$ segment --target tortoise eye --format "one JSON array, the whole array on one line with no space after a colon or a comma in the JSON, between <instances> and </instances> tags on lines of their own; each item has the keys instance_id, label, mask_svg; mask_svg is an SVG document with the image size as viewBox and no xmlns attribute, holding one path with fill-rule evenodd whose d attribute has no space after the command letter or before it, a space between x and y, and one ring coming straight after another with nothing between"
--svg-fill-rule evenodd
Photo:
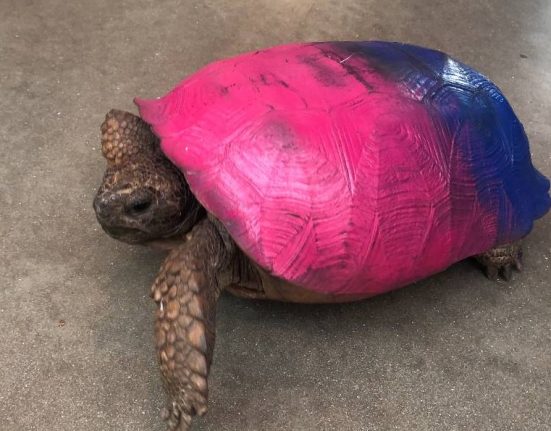
<instances>
[{"instance_id":1,"label":"tortoise eye","mask_svg":"<svg viewBox=\"0 0 551 431\"><path fill-rule=\"evenodd\" d=\"M151 205L151 201L144 201L146 200L138 202L134 204L133 204L131 208L132 212L139 213L146 211Z\"/></svg>"},{"instance_id":2,"label":"tortoise eye","mask_svg":"<svg viewBox=\"0 0 551 431\"><path fill-rule=\"evenodd\" d=\"M153 202L152 197L149 193L140 191L130 196L125 206L128 213L132 215L139 215L147 211L151 207Z\"/></svg>"}]
</instances>

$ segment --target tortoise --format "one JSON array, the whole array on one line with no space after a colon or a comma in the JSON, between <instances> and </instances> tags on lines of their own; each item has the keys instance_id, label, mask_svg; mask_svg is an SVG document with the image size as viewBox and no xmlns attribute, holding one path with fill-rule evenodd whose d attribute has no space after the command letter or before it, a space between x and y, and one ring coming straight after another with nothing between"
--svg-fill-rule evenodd
<instances>
[{"instance_id":1,"label":"tortoise","mask_svg":"<svg viewBox=\"0 0 551 431\"><path fill-rule=\"evenodd\" d=\"M479 72L441 52L402 43L373 41L304 43L273 47L212 63L181 82L165 96L154 100L135 99L141 116L111 109L102 125L102 151L108 166L93 205L99 222L108 235L127 243L152 245L171 249L150 291L156 305L155 336L161 372L170 401L164 413L169 430L188 430L193 416L207 411L208 376L214 348L216 302L223 289L241 297L296 302L342 302L363 299L396 289L439 272L459 261L473 256L484 266L487 277L509 279L513 268L522 269L520 240L530 232L534 221L550 210L549 181L533 167L525 130L500 90Z\"/></svg>"}]
</instances>

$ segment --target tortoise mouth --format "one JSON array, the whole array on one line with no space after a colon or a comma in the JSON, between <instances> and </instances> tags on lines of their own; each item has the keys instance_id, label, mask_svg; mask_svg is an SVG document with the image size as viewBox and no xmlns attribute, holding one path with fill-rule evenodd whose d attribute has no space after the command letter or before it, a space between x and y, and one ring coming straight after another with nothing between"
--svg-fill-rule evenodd
<instances>
[{"instance_id":1,"label":"tortoise mouth","mask_svg":"<svg viewBox=\"0 0 551 431\"><path fill-rule=\"evenodd\" d=\"M104 231L110 235L113 238L117 240L132 244L138 244L146 242L150 239L150 234L143 230L137 228L117 226L111 226L107 227L103 227Z\"/></svg>"}]
</instances>

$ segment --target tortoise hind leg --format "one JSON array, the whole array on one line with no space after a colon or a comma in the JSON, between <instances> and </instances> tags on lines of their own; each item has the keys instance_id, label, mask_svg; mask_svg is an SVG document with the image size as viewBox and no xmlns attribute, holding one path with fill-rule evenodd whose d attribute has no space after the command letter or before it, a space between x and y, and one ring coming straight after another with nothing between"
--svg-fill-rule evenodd
<instances>
[{"instance_id":1,"label":"tortoise hind leg","mask_svg":"<svg viewBox=\"0 0 551 431\"><path fill-rule=\"evenodd\" d=\"M499 246L479 255L475 256L475 258L483 267L487 277L492 280L497 280L498 276L507 281L511 279L513 268L520 272L523 268L522 263L522 249L520 240L512 243Z\"/></svg>"}]
</instances>

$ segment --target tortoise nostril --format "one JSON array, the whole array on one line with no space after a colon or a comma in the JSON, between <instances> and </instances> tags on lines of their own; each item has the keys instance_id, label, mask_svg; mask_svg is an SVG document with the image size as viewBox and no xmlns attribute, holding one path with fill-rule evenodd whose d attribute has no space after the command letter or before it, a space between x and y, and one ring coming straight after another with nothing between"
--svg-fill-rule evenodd
<instances>
[{"instance_id":1,"label":"tortoise nostril","mask_svg":"<svg viewBox=\"0 0 551 431\"><path fill-rule=\"evenodd\" d=\"M98 195L94 200L93 205L94 210L98 217L100 217L105 216L109 207L109 200L106 196L102 195Z\"/></svg>"}]
</instances>

